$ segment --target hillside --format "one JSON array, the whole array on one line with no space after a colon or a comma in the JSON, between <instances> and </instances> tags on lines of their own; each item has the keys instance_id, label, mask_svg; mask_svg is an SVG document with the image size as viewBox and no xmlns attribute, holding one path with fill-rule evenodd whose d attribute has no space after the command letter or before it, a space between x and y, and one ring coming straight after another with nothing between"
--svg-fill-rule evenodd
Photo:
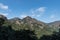
<instances>
[{"instance_id":1,"label":"hillside","mask_svg":"<svg viewBox=\"0 0 60 40\"><path fill-rule=\"evenodd\" d=\"M7 32L9 30L11 30L9 28L12 28L12 30L18 31L23 30L27 30L34 31L34 33L35 33L37 38L39 39L42 35L51 35L54 31L58 30L57 26L56 25L60 24L60 22L55 22L47 24L41 21L36 20L38 19L32 18L28 16L22 19L21 19L17 17L10 19L6 19L8 18L2 15L0 15L0 26L3 27L10 27L8 28ZM55 24L54 25L54 26L51 25ZM55 28L55 26L56 26L56 27ZM3 29L2 28L2 30L3 30ZM5 30L5 29L4 28L4 30ZM10 32L11 32L12 31L10 31Z\"/></svg>"}]
</instances>

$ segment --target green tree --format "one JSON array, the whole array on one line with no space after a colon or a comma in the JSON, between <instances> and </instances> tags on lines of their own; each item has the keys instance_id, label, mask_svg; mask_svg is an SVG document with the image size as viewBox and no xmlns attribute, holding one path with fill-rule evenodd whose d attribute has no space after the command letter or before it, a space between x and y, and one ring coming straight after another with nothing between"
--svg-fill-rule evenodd
<instances>
[{"instance_id":1,"label":"green tree","mask_svg":"<svg viewBox=\"0 0 60 40\"><path fill-rule=\"evenodd\" d=\"M3 24L5 20L2 18L0 18L0 26L2 26L2 24Z\"/></svg>"}]
</instances>

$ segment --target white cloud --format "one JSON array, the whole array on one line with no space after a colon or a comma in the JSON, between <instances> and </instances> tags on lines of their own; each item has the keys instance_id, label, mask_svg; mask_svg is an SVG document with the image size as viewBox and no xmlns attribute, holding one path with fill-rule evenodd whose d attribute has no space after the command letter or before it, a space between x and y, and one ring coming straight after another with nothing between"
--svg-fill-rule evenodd
<instances>
[{"instance_id":1,"label":"white cloud","mask_svg":"<svg viewBox=\"0 0 60 40\"><path fill-rule=\"evenodd\" d=\"M7 13L0 13L0 15L8 16L7 15L9 14Z\"/></svg>"},{"instance_id":2,"label":"white cloud","mask_svg":"<svg viewBox=\"0 0 60 40\"><path fill-rule=\"evenodd\" d=\"M25 18L26 16L30 16L34 18L36 17L40 17L43 16L44 12L46 11L46 7L40 7L36 9L31 9L30 11L26 12L22 12L22 15L20 15L20 18Z\"/></svg>"},{"instance_id":3,"label":"white cloud","mask_svg":"<svg viewBox=\"0 0 60 40\"><path fill-rule=\"evenodd\" d=\"M41 7L37 9L36 10L36 11L42 13L46 11L46 7Z\"/></svg>"},{"instance_id":4,"label":"white cloud","mask_svg":"<svg viewBox=\"0 0 60 40\"><path fill-rule=\"evenodd\" d=\"M33 9L31 11L32 15L30 16L37 17L41 17L44 13L46 11L46 7L39 7L41 8Z\"/></svg>"},{"instance_id":5,"label":"white cloud","mask_svg":"<svg viewBox=\"0 0 60 40\"><path fill-rule=\"evenodd\" d=\"M0 9L7 10L8 10L8 6L3 4L4 3L0 3Z\"/></svg>"}]
</instances>

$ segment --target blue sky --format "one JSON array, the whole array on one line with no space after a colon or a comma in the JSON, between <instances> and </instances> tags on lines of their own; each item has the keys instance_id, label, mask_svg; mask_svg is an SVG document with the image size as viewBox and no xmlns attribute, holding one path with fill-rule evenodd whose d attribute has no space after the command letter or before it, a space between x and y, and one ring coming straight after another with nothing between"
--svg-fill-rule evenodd
<instances>
[{"instance_id":1,"label":"blue sky","mask_svg":"<svg viewBox=\"0 0 60 40\"><path fill-rule=\"evenodd\" d=\"M27 16L31 16L32 18L36 18L36 19L47 23L55 21L60 20L60 0L0 0L0 14L7 16L9 19L12 18L16 17L23 18Z\"/></svg>"}]
</instances>

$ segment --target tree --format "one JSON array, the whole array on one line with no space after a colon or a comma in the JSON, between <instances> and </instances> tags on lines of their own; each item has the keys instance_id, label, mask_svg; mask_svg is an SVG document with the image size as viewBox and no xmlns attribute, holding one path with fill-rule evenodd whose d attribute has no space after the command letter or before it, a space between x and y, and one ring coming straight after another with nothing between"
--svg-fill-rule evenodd
<instances>
[{"instance_id":1,"label":"tree","mask_svg":"<svg viewBox=\"0 0 60 40\"><path fill-rule=\"evenodd\" d=\"M37 37L36 37L34 32L29 30L19 30L21 31L16 31L15 36L16 39L14 40L37 40Z\"/></svg>"},{"instance_id":2,"label":"tree","mask_svg":"<svg viewBox=\"0 0 60 40\"><path fill-rule=\"evenodd\" d=\"M3 24L5 20L2 18L0 18L0 26L2 26L2 24Z\"/></svg>"},{"instance_id":3,"label":"tree","mask_svg":"<svg viewBox=\"0 0 60 40\"><path fill-rule=\"evenodd\" d=\"M60 30L59 28L59 32L55 32L51 35L44 35L39 39L42 40L60 40Z\"/></svg>"}]
</instances>

